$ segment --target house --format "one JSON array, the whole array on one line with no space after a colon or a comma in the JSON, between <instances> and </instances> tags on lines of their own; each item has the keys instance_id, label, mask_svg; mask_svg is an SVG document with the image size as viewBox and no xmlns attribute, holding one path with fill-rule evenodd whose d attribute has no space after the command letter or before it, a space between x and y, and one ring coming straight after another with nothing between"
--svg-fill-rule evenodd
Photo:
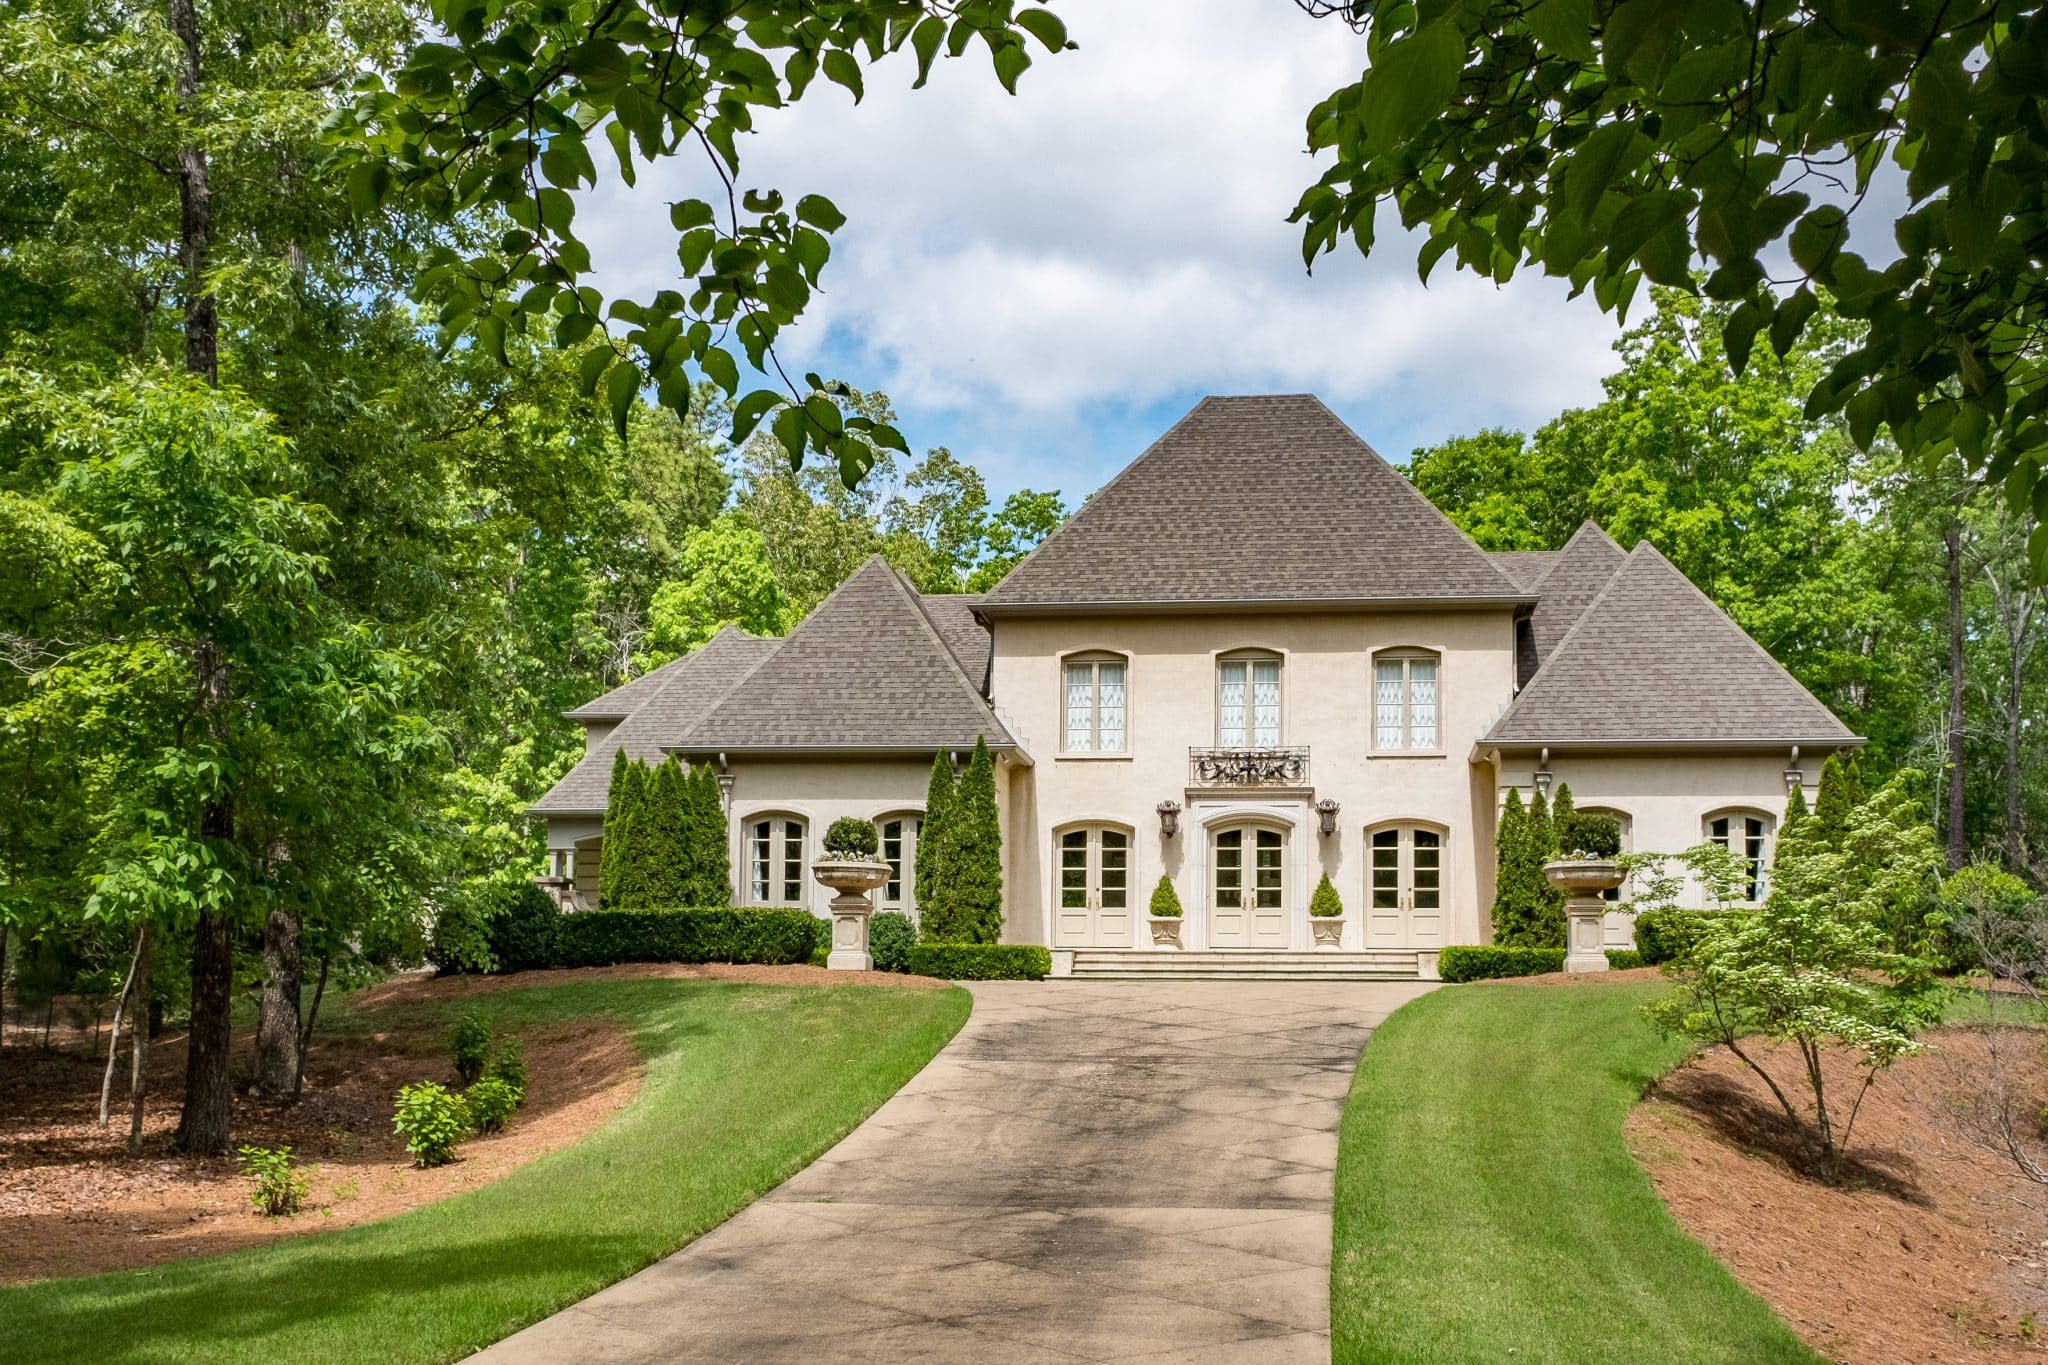
<instances>
[{"instance_id":1,"label":"house","mask_svg":"<svg viewBox=\"0 0 2048 1365\"><path fill-rule=\"evenodd\" d=\"M1438 948L1488 941L1497 813L1506 793L1570 785L1579 807L1613 813L1628 847L1674 851L1713 838L1750 858L1760 884L1790 785L1812 785L1825 755L1861 741L1648 543L1626 551L1590 522L1557 551L1485 553L1313 396L1207 398L1121 472L987 595L922 596L880 558L869 561L783 640L726 630L702 648L568 714L588 727L587 757L538 803L560 893L575 907L594 903L606 785L615 749L651 761L671 753L717 765L729 802L736 903L826 907L808 869L827 824L843 814L874 820L893 870L878 907L914 912L911 871L931 756L987 742L996 758L1005 865L1006 939L1053 947L1057 971L1432 973ZM1342 950L1312 956L1307 899L1327 872L1347 909ZM1163 874L1186 907L1180 953L1154 951L1144 916L1150 890ZM1628 920L1615 915L1610 941L1628 943Z\"/></svg>"}]
</instances>

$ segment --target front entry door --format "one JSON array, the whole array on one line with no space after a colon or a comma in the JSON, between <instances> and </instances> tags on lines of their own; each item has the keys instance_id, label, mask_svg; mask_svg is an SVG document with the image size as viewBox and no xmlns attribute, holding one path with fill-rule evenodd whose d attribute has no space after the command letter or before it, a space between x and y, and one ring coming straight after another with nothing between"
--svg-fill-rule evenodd
<instances>
[{"instance_id":1,"label":"front entry door","mask_svg":"<svg viewBox=\"0 0 2048 1365\"><path fill-rule=\"evenodd\" d=\"M1131 942L1132 920L1129 907L1129 836L1123 830L1093 826L1067 831L1060 836L1059 896L1056 941L1060 947L1128 947Z\"/></svg>"},{"instance_id":2,"label":"front entry door","mask_svg":"<svg viewBox=\"0 0 2048 1365\"><path fill-rule=\"evenodd\" d=\"M1375 830L1370 836L1370 853L1366 947L1429 950L1444 945L1442 873L1443 836L1434 830L1409 825Z\"/></svg>"},{"instance_id":3,"label":"front entry door","mask_svg":"<svg viewBox=\"0 0 2048 1365\"><path fill-rule=\"evenodd\" d=\"M1288 949L1290 940L1284 881L1284 836L1277 831L1251 825L1223 829L1213 835L1210 919L1210 947L1218 948Z\"/></svg>"}]
</instances>

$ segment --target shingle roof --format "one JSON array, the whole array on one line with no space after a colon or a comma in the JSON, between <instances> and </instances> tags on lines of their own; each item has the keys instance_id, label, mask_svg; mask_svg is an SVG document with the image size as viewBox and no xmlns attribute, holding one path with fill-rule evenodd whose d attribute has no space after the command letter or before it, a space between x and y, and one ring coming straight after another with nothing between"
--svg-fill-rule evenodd
<instances>
[{"instance_id":1,"label":"shingle roof","mask_svg":"<svg viewBox=\"0 0 2048 1365\"><path fill-rule=\"evenodd\" d=\"M755 637L728 626L701 648L602 698L600 703L660 674L660 686L644 694L634 712L595 745L587 748L585 757L529 810L536 814L589 814L603 811L615 752L622 747L636 760L659 761L672 737L684 733L739 681L777 651L782 639ZM596 702L578 710L588 711Z\"/></svg>"},{"instance_id":2,"label":"shingle roof","mask_svg":"<svg viewBox=\"0 0 2048 1365\"><path fill-rule=\"evenodd\" d=\"M1601 593L1628 555L1590 519L1583 523L1532 587L1540 599L1531 617L1531 635L1538 664L1547 659L1587 606Z\"/></svg>"},{"instance_id":3,"label":"shingle roof","mask_svg":"<svg viewBox=\"0 0 2048 1365\"><path fill-rule=\"evenodd\" d=\"M1487 551L1488 559L1514 583L1525 591L1532 590L1557 559L1559 552L1550 550L1530 551Z\"/></svg>"},{"instance_id":4,"label":"shingle roof","mask_svg":"<svg viewBox=\"0 0 2048 1365\"><path fill-rule=\"evenodd\" d=\"M1666 559L1645 541L1630 553L1595 600L1587 606L1527 686L1480 743L1488 745L1793 743L1838 746L1860 742L1837 718Z\"/></svg>"},{"instance_id":5,"label":"shingle roof","mask_svg":"<svg viewBox=\"0 0 2048 1365\"><path fill-rule=\"evenodd\" d=\"M1050 535L987 596L984 611L1152 604L1169 607L1268 601L1308 605L1404 600L1513 599L1527 596L1417 490L1312 395L1206 398Z\"/></svg>"},{"instance_id":6,"label":"shingle roof","mask_svg":"<svg viewBox=\"0 0 2048 1365\"><path fill-rule=\"evenodd\" d=\"M668 741L672 747L696 751L760 748L938 749L971 747L979 737L996 746L1015 746L906 581L877 555L847 579L783 641L772 657L731 689L700 720Z\"/></svg>"},{"instance_id":7,"label":"shingle roof","mask_svg":"<svg viewBox=\"0 0 2048 1365\"><path fill-rule=\"evenodd\" d=\"M660 691L675 673L689 666L696 654L689 654L671 661L600 696L572 710L562 713L565 718L579 721L598 720L620 720L631 714Z\"/></svg>"},{"instance_id":8,"label":"shingle roof","mask_svg":"<svg viewBox=\"0 0 2048 1365\"><path fill-rule=\"evenodd\" d=\"M958 594L925 594L918 599L943 641L959 663L969 680L984 696L987 692L992 651L992 635L976 618L974 612L983 600L983 594Z\"/></svg>"}]
</instances>

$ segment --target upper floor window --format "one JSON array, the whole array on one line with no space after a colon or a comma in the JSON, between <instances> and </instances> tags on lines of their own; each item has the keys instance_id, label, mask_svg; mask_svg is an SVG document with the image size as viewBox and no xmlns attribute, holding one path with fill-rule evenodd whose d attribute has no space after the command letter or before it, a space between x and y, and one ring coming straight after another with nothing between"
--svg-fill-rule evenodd
<instances>
[{"instance_id":1,"label":"upper floor window","mask_svg":"<svg viewBox=\"0 0 2048 1365\"><path fill-rule=\"evenodd\" d=\"M1421 650L1384 651L1374 656L1374 748L1383 751L1435 751L1441 748L1439 721L1439 656Z\"/></svg>"},{"instance_id":2,"label":"upper floor window","mask_svg":"<svg viewBox=\"0 0 2048 1365\"><path fill-rule=\"evenodd\" d=\"M1761 901L1767 885L1770 856L1769 842L1772 829L1772 819L1762 813L1736 811L1710 816L1705 825L1708 839L1725 847L1743 861L1746 871L1742 899L1751 902Z\"/></svg>"},{"instance_id":3,"label":"upper floor window","mask_svg":"<svg viewBox=\"0 0 2048 1365\"><path fill-rule=\"evenodd\" d=\"M750 821L747 827L747 845L750 904L772 906L802 906L805 900L806 828L804 820L791 816L765 816Z\"/></svg>"},{"instance_id":4,"label":"upper floor window","mask_svg":"<svg viewBox=\"0 0 2048 1365\"><path fill-rule=\"evenodd\" d=\"M1281 660L1278 656L1259 654L1224 657L1218 661L1217 744L1223 748L1276 747L1281 743L1282 720Z\"/></svg>"},{"instance_id":5,"label":"upper floor window","mask_svg":"<svg viewBox=\"0 0 2048 1365\"><path fill-rule=\"evenodd\" d=\"M1126 750L1126 693L1127 661L1119 655L1069 657L1063 667L1063 717L1064 751L1070 753L1120 753Z\"/></svg>"}]
</instances>

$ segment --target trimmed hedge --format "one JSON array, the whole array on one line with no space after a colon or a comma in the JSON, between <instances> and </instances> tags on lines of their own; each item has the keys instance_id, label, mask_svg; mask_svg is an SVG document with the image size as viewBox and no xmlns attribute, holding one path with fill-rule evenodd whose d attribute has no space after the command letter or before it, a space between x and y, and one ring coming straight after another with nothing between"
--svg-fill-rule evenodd
<instances>
[{"instance_id":1,"label":"trimmed hedge","mask_svg":"<svg viewBox=\"0 0 2048 1365\"><path fill-rule=\"evenodd\" d=\"M919 941L916 927L907 915L894 911L883 911L872 916L869 928L869 949L875 968L883 971L904 972L909 951Z\"/></svg>"},{"instance_id":2,"label":"trimmed hedge","mask_svg":"<svg viewBox=\"0 0 2048 1365\"><path fill-rule=\"evenodd\" d=\"M1050 950L1038 945L939 943L920 943L910 948L906 955L906 971L911 974L951 980L1042 980L1051 970Z\"/></svg>"},{"instance_id":3,"label":"trimmed hedge","mask_svg":"<svg viewBox=\"0 0 2048 1365\"><path fill-rule=\"evenodd\" d=\"M1461 945L1443 948L1437 957L1440 978L1447 982L1460 982L1541 974L1563 970L1566 953L1563 948L1538 948L1495 945Z\"/></svg>"},{"instance_id":4,"label":"trimmed hedge","mask_svg":"<svg viewBox=\"0 0 2048 1365\"><path fill-rule=\"evenodd\" d=\"M1681 909L1645 912L1637 915L1635 921L1635 940L1643 965L1660 965L1680 955L1701 927L1718 916L1743 912Z\"/></svg>"},{"instance_id":5,"label":"trimmed hedge","mask_svg":"<svg viewBox=\"0 0 2048 1365\"><path fill-rule=\"evenodd\" d=\"M1639 950L1626 949L1624 950L1607 950L1605 955L1612 970L1625 970L1637 968L1646 965Z\"/></svg>"},{"instance_id":6,"label":"trimmed hedge","mask_svg":"<svg viewBox=\"0 0 2048 1365\"><path fill-rule=\"evenodd\" d=\"M502 894L495 914L486 922L485 935L498 973L510 973L548 967L553 964L556 934L562 916L555 900L531 881L523 881Z\"/></svg>"},{"instance_id":7,"label":"trimmed hedge","mask_svg":"<svg viewBox=\"0 0 2048 1365\"><path fill-rule=\"evenodd\" d=\"M555 948L556 963L565 967L596 966L627 962L665 962L802 963L811 959L821 920L801 909L675 908L638 910L590 910L562 916L557 926Z\"/></svg>"}]
</instances>

